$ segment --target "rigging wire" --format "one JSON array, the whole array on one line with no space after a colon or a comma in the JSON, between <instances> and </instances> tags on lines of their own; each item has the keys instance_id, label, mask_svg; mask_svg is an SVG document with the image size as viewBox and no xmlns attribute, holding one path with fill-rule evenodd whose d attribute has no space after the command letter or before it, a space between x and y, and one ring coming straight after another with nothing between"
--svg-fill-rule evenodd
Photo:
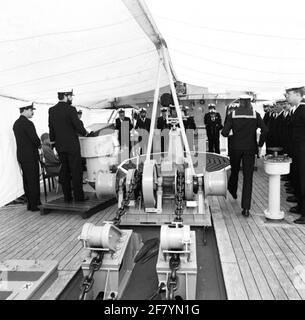
<instances>
[{"instance_id":1,"label":"rigging wire","mask_svg":"<svg viewBox=\"0 0 305 320\"><path fill-rule=\"evenodd\" d=\"M97 30L99 30L123 24L130 21L134 21L135 18L143 16L143 14L141 14L136 17L129 18L118 22L100 26L93 27L81 29L66 31L52 32L40 34L24 37L13 39L0 40L0 44L11 43L23 41L27 40L31 40L39 38L54 36L78 33L85 32L89 32Z\"/></svg>"},{"instance_id":2,"label":"rigging wire","mask_svg":"<svg viewBox=\"0 0 305 320\"><path fill-rule=\"evenodd\" d=\"M154 50L149 50L139 54L131 56L126 57L121 59L114 60L110 62L105 63L87 67L76 69L69 71L61 73L54 74L42 77L24 81L8 84L9 85L0 86L0 89L17 86L19 85L31 83L37 81L39 81L56 77L63 75L71 74L71 73L83 71L106 66L124 61L133 59L137 57L157 52Z\"/></svg>"},{"instance_id":3,"label":"rigging wire","mask_svg":"<svg viewBox=\"0 0 305 320\"><path fill-rule=\"evenodd\" d=\"M236 65L227 64L222 62L211 59L205 58L201 56L196 55L185 52L178 49L173 48L169 48L170 51L172 51L195 58L203 60L216 64L232 68L244 70L261 73L279 74L282 75L300 75L304 76L305 75L304 71L303 73L287 72L280 72L263 70L259 70L245 67L241 67Z\"/></svg>"},{"instance_id":4,"label":"rigging wire","mask_svg":"<svg viewBox=\"0 0 305 320\"><path fill-rule=\"evenodd\" d=\"M303 57L288 57L272 56L260 55L243 52L237 50L233 50L217 47L212 46L201 43L196 42L187 40L186 39L176 38L178 37L172 35L168 35L169 38L172 38L178 41L187 43L202 47L220 51L232 53L237 54L244 56L248 56L253 57L265 59L270 59L275 60L273 59L286 60L305 60L305 58Z\"/></svg>"},{"instance_id":5,"label":"rigging wire","mask_svg":"<svg viewBox=\"0 0 305 320\"><path fill-rule=\"evenodd\" d=\"M212 26L207 26L199 25L179 20L171 18L161 16L157 14L154 14L154 16L159 18L163 20L170 21L181 24L187 25L197 29L199 28L202 29L210 30L220 32L229 33L233 33L248 36L260 37L271 38L286 40L299 41L305 41L305 38L299 37L291 37L276 35L265 34L259 33L254 33L241 31L225 29L210 27Z\"/></svg>"},{"instance_id":6,"label":"rigging wire","mask_svg":"<svg viewBox=\"0 0 305 320\"><path fill-rule=\"evenodd\" d=\"M120 45L127 43L129 43L143 39L142 37L140 38L141 37L133 39L119 42L113 44L101 46L96 47L78 51L72 52L64 55L46 59L41 60L32 62L27 64L19 65L17 66L4 69L0 69L0 73L5 72L12 71L27 67L41 63L43 63L61 59L64 58L70 57L76 55L98 50L102 49L106 49L112 47Z\"/></svg>"}]
</instances>

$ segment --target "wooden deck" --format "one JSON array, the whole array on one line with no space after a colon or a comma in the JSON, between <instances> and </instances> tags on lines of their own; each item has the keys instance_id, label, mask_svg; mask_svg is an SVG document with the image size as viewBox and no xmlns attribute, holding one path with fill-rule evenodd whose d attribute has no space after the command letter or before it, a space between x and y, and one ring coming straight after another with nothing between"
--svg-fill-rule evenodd
<instances>
[{"instance_id":1,"label":"wooden deck","mask_svg":"<svg viewBox=\"0 0 305 320\"><path fill-rule=\"evenodd\" d=\"M248 219L241 215L240 201L241 195L242 174L240 172L238 199L234 200L229 193L227 199L220 197L210 197L209 202L212 212L213 220L228 299L273 300L273 299L294 300L305 299L305 226L293 224L293 220L299 216L287 212L293 204L285 202L286 195L282 181L281 200L281 208L286 214L284 222L271 222L266 220L263 213L268 205L268 178L264 173L261 159L258 163L258 169L254 174L254 181L251 215Z\"/></svg>"},{"instance_id":2,"label":"wooden deck","mask_svg":"<svg viewBox=\"0 0 305 320\"><path fill-rule=\"evenodd\" d=\"M265 222L263 211L267 206L267 177L263 172L262 164L258 161L258 169L254 174L254 184L251 217L245 218L241 215L240 202L242 175L238 192L238 200L234 200L229 193L227 199L220 197L210 197L209 201L212 212L213 220L228 299L305 299L305 283L302 283L299 273L305 277L305 226L294 225L293 221L298 215L287 214L284 222L278 223ZM54 211L43 217L39 213L26 211L25 206L17 206L0 208L0 260L15 259L49 259L59 261L59 277L43 299L55 299L63 288L79 269L85 253L77 239L85 222L91 222L97 224L110 219L114 216L116 204L84 221L78 214ZM282 189L282 209L287 213L290 205L283 200L287 197Z\"/></svg>"},{"instance_id":3,"label":"wooden deck","mask_svg":"<svg viewBox=\"0 0 305 320\"><path fill-rule=\"evenodd\" d=\"M37 212L33 212L27 211L25 206L16 206L0 208L0 260L17 259L55 260L59 262L59 275L56 282L42 299L55 299L61 291L65 285L69 282L79 269L83 258L86 253L81 244L77 238L81 233L82 227L85 222L91 222L97 224L113 218L116 206L114 205L85 220L76 211L75 213L67 212L53 211L47 215L42 216Z\"/></svg>"}]
</instances>

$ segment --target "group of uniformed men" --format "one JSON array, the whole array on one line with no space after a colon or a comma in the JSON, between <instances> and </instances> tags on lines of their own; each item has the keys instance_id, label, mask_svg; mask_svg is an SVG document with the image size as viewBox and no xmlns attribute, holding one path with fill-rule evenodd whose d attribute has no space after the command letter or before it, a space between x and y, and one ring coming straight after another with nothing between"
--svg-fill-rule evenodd
<instances>
[{"instance_id":1,"label":"group of uniformed men","mask_svg":"<svg viewBox=\"0 0 305 320\"><path fill-rule=\"evenodd\" d=\"M80 149L79 136L87 136L91 134L86 131L81 120L81 111L77 111L72 105L73 91L58 91L58 103L49 109L49 116L48 120L49 128L49 135L47 140L51 146L56 148L60 162L60 167L59 180L62 186L65 202L69 202L73 201L82 202L88 200L83 191L83 167ZM16 140L17 150L17 157L22 173L24 190L27 201L27 208L31 211L39 211L38 205L41 205L40 198L39 160L40 160L39 150L42 146L33 122L28 119L33 118L35 107L31 104L20 108L20 116L13 125L13 129ZM135 129L143 129L149 132L151 120L147 116L147 110L142 107L136 120ZM115 125L115 129L119 131L118 139L121 143L121 124L124 120L129 122L129 131L133 128L130 118L126 117L124 109L119 109L119 116L116 120ZM163 119L167 112L167 108L162 108L162 115L158 118L157 125L158 129L163 129L169 126L168 122ZM184 123L187 128L196 128L194 120L187 118Z\"/></svg>"},{"instance_id":2,"label":"group of uniformed men","mask_svg":"<svg viewBox=\"0 0 305 320\"><path fill-rule=\"evenodd\" d=\"M266 141L267 153L269 148L281 148L283 153L292 158L292 162L289 175L282 177L282 180L285 181L286 192L291 195L286 198L287 202L297 203L289 211L295 214L301 214L300 218L295 220L295 223L305 224L305 102L303 98L305 94L305 87L288 88L285 94L286 100L279 100L274 104L264 104L264 110L265 114L263 119L269 130Z\"/></svg>"},{"instance_id":3,"label":"group of uniformed men","mask_svg":"<svg viewBox=\"0 0 305 320\"><path fill-rule=\"evenodd\" d=\"M244 178L241 203L243 216L248 216L251 205L252 185L255 158L255 154L260 154L260 150L266 140L267 152L269 147L283 147L283 152L291 156L293 160L289 180L286 185L289 193L294 193L292 197L288 197L286 201L297 202L297 206L290 209L291 212L301 214L300 218L295 220L295 223L305 223L305 102L303 98L305 91L304 87L299 88L291 88L286 90L286 100L277 101L276 105L264 105L265 115L263 119L252 108L250 95L240 96L238 108L228 110L224 125L222 126L220 114L215 110L215 105L209 105L209 112L204 117L209 143L209 152L220 153L219 146L219 131L225 138L230 136L229 145L229 154L231 166L231 173L228 184L228 189L235 200L237 196L238 173L242 162ZM49 109L49 123L50 141L56 148L61 164L60 175L65 201L86 201L82 186L82 162L78 137L89 135L72 103L73 91L60 91L58 95L59 102ZM39 157L38 148L42 147L33 123L29 120L33 115L33 104L20 108L20 117L13 126L17 147L17 158L23 174L23 181L25 194L28 201L28 210L38 211L40 202L39 167ZM161 115L157 120L157 128L162 130L171 128L171 124L168 120L168 112L171 117L176 117L175 109L162 106ZM135 129L143 129L149 132L151 121L147 116L146 108L141 108L135 124ZM133 128L130 118L126 117L124 109L120 109L115 124L115 129L119 131L118 137L121 144L121 123L126 120L129 124L129 131ZM188 107L183 107L185 115L183 122L186 129L197 129L193 117L188 116ZM258 145L256 135L257 128L261 129L260 139Z\"/></svg>"}]
</instances>

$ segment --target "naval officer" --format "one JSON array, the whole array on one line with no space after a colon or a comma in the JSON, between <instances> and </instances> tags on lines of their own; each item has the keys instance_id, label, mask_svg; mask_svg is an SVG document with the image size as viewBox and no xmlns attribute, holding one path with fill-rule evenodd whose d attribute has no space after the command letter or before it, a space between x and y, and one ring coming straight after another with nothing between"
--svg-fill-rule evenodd
<instances>
[{"instance_id":1,"label":"naval officer","mask_svg":"<svg viewBox=\"0 0 305 320\"><path fill-rule=\"evenodd\" d=\"M88 134L82 122L79 118L75 107L72 106L73 90L62 90L58 92L58 98L59 102L54 106L49 109L49 125L50 141L55 145L61 164L60 176L62 183L62 187L64 195L64 201L69 202L72 200L71 180L72 180L74 200L77 201L84 201L89 199L84 197L83 186L82 160L80 150L79 135L84 136Z\"/></svg>"},{"instance_id":2,"label":"naval officer","mask_svg":"<svg viewBox=\"0 0 305 320\"><path fill-rule=\"evenodd\" d=\"M147 118L147 112L146 108L141 108L139 111L139 116L136 123L135 128L136 129L145 129L148 133L150 130L151 119Z\"/></svg>"},{"instance_id":3,"label":"naval officer","mask_svg":"<svg viewBox=\"0 0 305 320\"><path fill-rule=\"evenodd\" d=\"M294 222L298 224L305 224L305 158L305 102L304 98L305 92L305 87L294 87L292 88L286 89L286 96L287 102L293 106L291 118L292 132L292 139L293 143L292 150L295 174L295 190L297 198L297 206L295 211L302 216L294 221Z\"/></svg>"},{"instance_id":4,"label":"naval officer","mask_svg":"<svg viewBox=\"0 0 305 320\"><path fill-rule=\"evenodd\" d=\"M26 209L33 211L39 211L38 205L40 205L40 195L39 172L39 155L38 148L40 148L41 144L40 140L36 132L33 122L29 120L33 117L35 109L32 104L19 108L21 116L14 122L13 129L16 141L17 149L17 159L21 168L23 176L23 185L28 204Z\"/></svg>"},{"instance_id":5,"label":"naval officer","mask_svg":"<svg viewBox=\"0 0 305 320\"><path fill-rule=\"evenodd\" d=\"M242 214L247 217L251 208L252 186L253 175L255 159L255 155L257 152L257 147L262 147L264 143L267 130L267 128L259 114L253 110L251 103L251 97L248 95L242 95L240 98L240 106L230 114L227 118L221 133L224 137L228 137L230 131L232 130L233 134L231 138L231 148L230 155L231 173L228 184L228 189L235 200L237 198L238 175L240 167L240 163L242 162L243 176L243 184L241 205L242 209ZM258 146L257 145L257 128L262 129Z\"/></svg>"},{"instance_id":6,"label":"naval officer","mask_svg":"<svg viewBox=\"0 0 305 320\"><path fill-rule=\"evenodd\" d=\"M215 104L209 104L208 109L209 107L209 112L205 114L204 119L204 123L206 126L207 137L208 137L209 152L213 152L220 154L220 149L219 134L221 129L223 128L220 113L216 112L216 108Z\"/></svg>"}]
</instances>

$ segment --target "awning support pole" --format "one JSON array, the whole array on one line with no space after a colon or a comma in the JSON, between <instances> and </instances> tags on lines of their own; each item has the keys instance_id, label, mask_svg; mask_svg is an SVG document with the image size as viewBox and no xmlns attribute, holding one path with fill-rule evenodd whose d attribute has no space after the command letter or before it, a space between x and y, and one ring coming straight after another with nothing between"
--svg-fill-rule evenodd
<instances>
[{"instance_id":1,"label":"awning support pole","mask_svg":"<svg viewBox=\"0 0 305 320\"><path fill-rule=\"evenodd\" d=\"M192 159L188 142L183 122L182 115L180 108L176 91L174 84L172 73L169 64L169 62L167 50L164 46L161 46L166 69L169 79L172 94L174 102L174 105L177 113L179 124L186 153L187 160L193 176L194 174L195 176L195 172Z\"/></svg>"},{"instance_id":2,"label":"awning support pole","mask_svg":"<svg viewBox=\"0 0 305 320\"><path fill-rule=\"evenodd\" d=\"M157 74L155 91L154 94L154 98L152 111L150 128L148 144L146 159L146 161L150 160L151 152L152 148L152 144L154 135L154 131L156 119L158 103L159 96L160 82L161 67L163 62L162 59L161 55L159 55L160 57Z\"/></svg>"}]
</instances>

